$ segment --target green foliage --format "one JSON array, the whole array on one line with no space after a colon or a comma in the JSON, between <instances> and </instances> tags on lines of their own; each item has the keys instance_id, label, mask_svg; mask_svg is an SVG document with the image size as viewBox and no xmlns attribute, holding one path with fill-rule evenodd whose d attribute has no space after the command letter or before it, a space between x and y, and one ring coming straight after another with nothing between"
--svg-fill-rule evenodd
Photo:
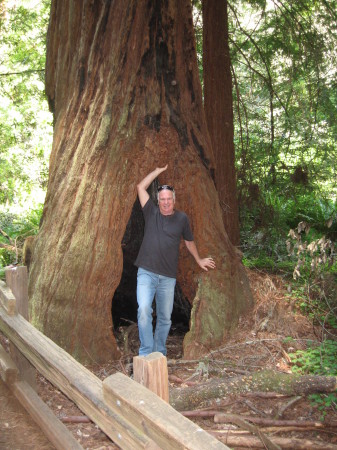
<instances>
[{"instance_id":1,"label":"green foliage","mask_svg":"<svg viewBox=\"0 0 337 450\"><path fill-rule=\"evenodd\" d=\"M293 274L294 280L301 276L301 270L303 266L306 267L310 262L310 272L314 277L316 279L322 277L329 267L333 266L336 261L334 250L334 243L329 239L327 239L323 236L317 239L313 240L309 243L302 238L305 232L308 236L310 229L310 225L306 222L303 221L298 224L297 230L290 229L289 233L290 239L287 240L287 245L288 253L292 256L296 256L297 262Z\"/></svg>"},{"instance_id":2,"label":"green foliage","mask_svg":"<svg viewBox=\"0 0 337 450\"><path fill-rule=\"evenodd\" d=\"M52 138L52 116L48 111L48 107L44 91L44 75L46 34L49 15L50 1L33 2L22 0L9 8L4 6L5 13L1 17L0 47L1 51L0 68L0 204L25 203L28 196L32 193L39 195L41 200L46 185L48 174L48 162Z\"/></svg>"},{"instance_id":3,"label":"green foliage","mask_svg":"<svg viewBox=\"0 0 337 450\"><path fill-rule=\"evenodd\" d=\"M332 407L336 409L337 407L337 394L333 393L331 393L326 395L320 394L311 394L309 397L310 400L312 405L317 407L322 413L322 415L321 419L324 420L324 419L328 413L328 409Z\"/></svg>"},{"instance_id":4,"label":"green foliage","mask_svg":"<svg viewBox=\"0 0 337 450\"><path fill-rule=\"evenodd\" d=\"M318 346L310 344L306 350L298 350L297 352L289 354L293 365L291 370L296 373L320 375L333 376L337 376L337 341L327 340Z\"/></svg>"},{"instance_id":5,"label":"green foliage","mask_svg":"<svg viewBox=\"0 0 337 450\"><path fill-rule=\"evenodd\" d=\"M322 235L326 235L326 241L333 245L337 234L337 203L327 198L317 196L313 193L298 195L290 198L272 191L265 192L258 188L253 195L254 201L242 204L240 211L241 233L241 245L245 258L245 265L287 272L292 265L292 273L298 259L295 254L291 260L285 244L288 237L289 228L296 228L299 222L306 223L308 227L308 233L299 233L306 247L311 242L322 239ZM307 255L306 262L300 259L305 274L309 270L313 259Z\"/></svg>"},{"instance_id":6,"label":"green foliage","mask_svg":"<svg viewBox=\"0 0 337 450\"><path fill-rule=\"evenodd\" d=\"M318 346L312 344L305 350L299 350L294 353L289 354L292 362L292 371L296 373L307 374L331 376L337 376L337 341L326 340ZM331 393L327 395L317 394L309 395L312 405L317 407L322 413L322 420L327 414L328 408L337 407L337 393Z\"/></svg>"},{"instance_id":7,"label":"green foliage","mask_svg":"<svg viewBox=\"0 0 337 450\"><path fill-rule=\"evenodd\" d=\"M24 242L27 237L36 235L38 231L43 209L43 204L20 215L7 212L0 211L0 277L3 277L5 267L13 263L20 264L22 256L22 250Z\"/></svg>"}]
</instances>

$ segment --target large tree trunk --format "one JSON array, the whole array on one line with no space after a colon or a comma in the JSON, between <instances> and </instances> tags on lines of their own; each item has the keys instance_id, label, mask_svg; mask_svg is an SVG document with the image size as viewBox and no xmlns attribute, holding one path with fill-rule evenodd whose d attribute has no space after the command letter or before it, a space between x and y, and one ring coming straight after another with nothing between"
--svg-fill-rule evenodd
<instances>
[{"instance_id":1,"label":"large tree trunk","mask_svg":"<svg viewBox=\"0 0 337 450\"><path fill-rule=\"evenodd\" d=\"M175 186L177 194L177 208L186 211L190 218L196 242L202 255L213 255L217 264L217 271L202 274L192 258L182 249L178 281L184 294L193 305L190 330L185 339L185 354L189 357L202 353L222 343L240 316L252 303L247 277L224 230L218 198L211 175L212 159L202 104L195 49L190 2L186 0L151 1L121 0L109 1L53 0L47 50L46 90L55 118L54 139L50 165L50 176L41 229L37 238L30 273L30 293L33 324L81 361L103 362L118 357L119 353L114 337L111 308L114 293L120 282L123 266L122 242L136 199L136 183L157 166L169 165L164 181Z\"/></svg>"},{"instance_id":2,"label":"large tree trunk","mask_svg":"<svg viewBox=\"0 0 337 450\"><path fill-rule=\"evenodd\" d=\"M234 135L231 67L228 36L227 0L203 0L203 63L204 85L204 101L207 124L211 139L215 160L215 183L219 195L225 228L228 235L234 246L240 244L238 203L236 184Z\"/></svg>"}]
</instances>

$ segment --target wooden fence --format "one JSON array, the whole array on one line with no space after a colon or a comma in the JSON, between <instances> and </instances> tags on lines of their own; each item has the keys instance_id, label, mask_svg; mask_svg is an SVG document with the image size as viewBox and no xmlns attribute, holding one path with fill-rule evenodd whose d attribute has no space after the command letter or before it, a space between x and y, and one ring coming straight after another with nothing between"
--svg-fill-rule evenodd
<instances>
[{"instance_id":1,"label":"wooden fence","mask_svg":"<svg viewBox=\"0 0 337 450\"><path fill-rule=\"evenodd\" d=\"M76 404L82 412L86 415L108 436L122 449L193 449L197 450L228 449L225 445L176 411L163 399L146 387L121 373L114 374L102 381L47 337L32 326L23 316L28 314L26 285L27 275L25 267L6 269L6 283L0 281L0 329L11 342L13 354L19 353L12 358L0 345L0 375L56 448L64 450L82 448L67 428L57 418L36 394L34 383L35 368L57 388ZM148 380L148 385L157 385L153 380Z\"/></svg>"}]
</instances>

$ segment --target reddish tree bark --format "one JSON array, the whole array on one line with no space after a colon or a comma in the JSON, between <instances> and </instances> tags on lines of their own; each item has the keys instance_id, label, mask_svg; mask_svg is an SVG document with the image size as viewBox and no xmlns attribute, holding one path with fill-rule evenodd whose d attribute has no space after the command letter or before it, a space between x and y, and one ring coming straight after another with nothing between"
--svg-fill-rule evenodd
<instances>
[{"instance_id":1,"label":"reddish tree bark","mask_svg":"<svg viewBox=\"0 0 337 450\"><path fill-rule=\"evenodd\" d=\"M144 2L132 0L99 1L77 0L53 0L47 50L46 90L55 119L54 138L50 164L50 175L41 228L36 240L30 275L30 295L33 324L81 361L103 362L120 356L113 334L111 306L114 293L120 281L123 267L122 240L136 200L136 184L155 167L168 163L169 167L162 182L174 184L177 194L177 208L186 211L190 218L196 242L202 255L213 255L217 264L217 271L202 273L190 255L183 248L180 260L178 281L185 295L193 305L190 328L184 343L184 356L199 355L223 342L241 314L253 303L245 272L224 230L218 198L211 175L213 162L203 110L196 58L190 2L186 0L155 0Z\"/></svg>"},{"instance_id":2,"label":"reddish tree bark","mask_svg":"<svg viewBox=\"0 0 337 450\"><path fill-rule=\"evenodd\" d=\"M240 245L238 205L236 183L234 139L233 108L231 67L228 38L227 0L203 0L203 63L204 85L204 104L207 123L215 159L215 183L219 195L223 218L226 231L233 245Z\"/></svg>"}]
</instances>

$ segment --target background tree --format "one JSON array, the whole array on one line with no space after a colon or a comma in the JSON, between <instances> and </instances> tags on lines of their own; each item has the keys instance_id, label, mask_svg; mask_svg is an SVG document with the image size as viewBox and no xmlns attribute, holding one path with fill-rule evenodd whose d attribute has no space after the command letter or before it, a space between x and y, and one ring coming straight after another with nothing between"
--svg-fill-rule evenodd
<instances>
[{"instance_id":1,"label":"background tree","mask_svg":"<svg viewBox=\"0 0 337 450\"><path fill-rule=\"evenodd\" d=\"M228 36L227 0L203 0L203 60L204 102L205 114L215 159L215 182L221 204L225 228L230 239L234 245L239 245L240 239L238 205L236 183L234 137L233 110L232 81Z\"/></svg>"},{"instance_id":2,"label":"background tree","mask_svg":"<svg viewBox=\"0 0 337 450\"><path fill-rule=\"evenodd\" d=\"M123 266L121 245L128 225L137 216L136 183L154 167L165 163L169 165L166 181L175 185L178 199L176 206L189 214L200 254L210 254L216 259L217 271L201 274L191 258L183 250L178 280L182 292L193 304L190 329L184 340L184 354L189 357L202 354L224 341L242 313L253 304L245 272L224 230L218 198L211 175L213 160L203 110L198 74L190 3L186 0L141 2L130 0L99 3L63 1L52 1L47 50L46 85L49 102L54 114L54 138L50 164L50 173L42 225L36 241L30 277L30 293L33 321L47 335L81 360L105 361L119 355L112 333L111 304L114 293L120 283Z\"/></svg>"},{"instance_id":3,"label":"background tree","mask_svg":"<svg viewBox=\"0 0 337 450\"><path fill-rule=\"evenodd\" d=\"M0 64L0 205L5 205L31 202L33 196L43 202L44 195L41 195L46 186L48 175L48 162L52 138L51 115L48 110L44 89L45 44L50 5L49 1L40 2L39 6L32 5L27 1L9 8L5 2L1 2L0 23L1 28L0 39L1 55Z\"/></svg>"},{"instance_id":4,"label":"background tree","mask_svg":"<svg viewBox=\"0 0 337 450\"><path fill-rule=\"evenodd\" d=\"M234 70L235 140L239 198L241 217L241 238L244 249L251 245L252 230L266 242L266 234L261 232L261 224L269 232L271 220L285 229L306 215L312 222L325 221L331 214L331 208L323 206L325 199L336 200L336 116L331 113L336 106L335 84L336 76L336 3L320 1L310 2L304 1L292 2L276 0L272 2L244 1L230 4L229 20L231 57ZM279 222L280 215L287 219L288 223ZM275 233L280 237L280 226Z\"/></svg>"}]
</instances>

